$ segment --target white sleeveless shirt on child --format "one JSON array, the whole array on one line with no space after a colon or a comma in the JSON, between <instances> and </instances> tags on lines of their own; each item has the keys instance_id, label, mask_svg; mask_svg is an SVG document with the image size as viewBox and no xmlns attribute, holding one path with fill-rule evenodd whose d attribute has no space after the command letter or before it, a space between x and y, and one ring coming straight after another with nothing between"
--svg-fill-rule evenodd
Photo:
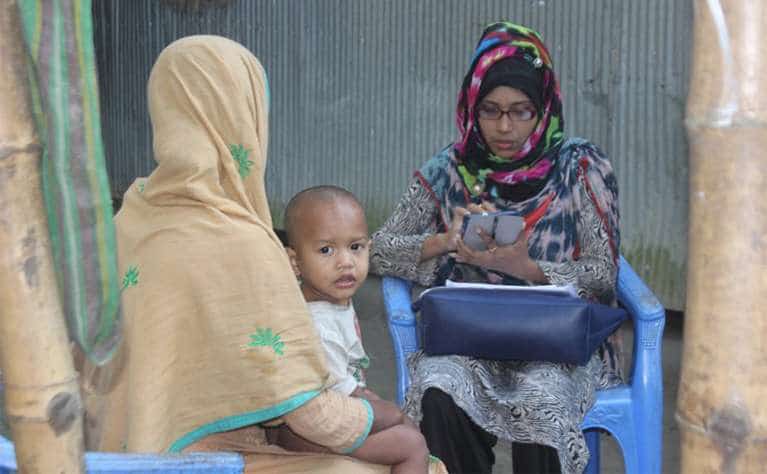
<instances>
[{"instance_id":1,"label":"white sleeveless shirt on child","mask_svg":"<svg viewBox=\"0 0 767 474\"><path fill-rule=\"evenodd\" d=\"M369 360L363 348L358 320L352 304L345 306L336 305L325 301L317 301L307 303L325 351L327 364L330 373L334 384L331 388L336 391L349 395L358 387L366 387L364 370L369 367Z\"/></svg>"}]
</instances>

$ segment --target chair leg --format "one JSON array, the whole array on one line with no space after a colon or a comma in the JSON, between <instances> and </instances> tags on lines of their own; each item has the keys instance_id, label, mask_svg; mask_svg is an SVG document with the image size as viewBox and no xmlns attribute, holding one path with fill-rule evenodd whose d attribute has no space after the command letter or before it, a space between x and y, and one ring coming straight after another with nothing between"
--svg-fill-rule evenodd
<instances>
[{"instance_id":1,"label":"chair leg","mask_svg":"<svg viewBox=\"0 0 767 474\"><path fill-rule=\"evenodd\" d=\"M606 431L610 433L618 445L622 454L626 474L659 474L661 470L646 470L640 469L639 456L639 452L640 448L637 444L634 424L627 421L624 425L614 424L605 428ZM596 466L596 470L590 472L588 466L585 472L597 474L600 466ZM587 445L589 439L587 435ZM590 450L592 445L589 445Z\"/></svg>"},{"instance_id":2,"label":"chair leg","mask_svg":"<svg viewBox=\"0 0 767 474\"><path fill-rule=\"evenodd\" d=\"M589 461L584 471L584 474L598 474L600 470L600 435L599 431L595 429L591 429L584 432L587 446L590 454Z\"/></svg>"}]
</instances>

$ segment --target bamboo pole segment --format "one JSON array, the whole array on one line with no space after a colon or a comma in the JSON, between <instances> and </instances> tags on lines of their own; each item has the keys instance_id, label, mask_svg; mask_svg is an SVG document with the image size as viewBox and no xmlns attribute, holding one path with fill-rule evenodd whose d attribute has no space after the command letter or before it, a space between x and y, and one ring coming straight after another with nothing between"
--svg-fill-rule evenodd
<instances>
[{"instance_id":1,"label":"bamboo pole segment","mask_svg":"<svg viewBox=\"0 0 767 474\"><path fill-rule=\"evenodd\" d=\"M681 430L681 469L683 473L754 473L767 471L767 353L764 349L767 338L767 135L767 46L764 41L767 30L767 2L747 0L695 0L693 63L686 124L690 147L689 268L682 371L676 416Z\"/></svg>"},{"instance_id":2,"label":"bamboo pole segment","mask_svg":"<svg viewBox=\"0 0 767 474\"><path fill-rule=\"evenodd\" d=\"M6 412L15 446L19 471L26 473L83 473L82 407L77 375L74 369L52 264L46 217L43 206L39 168L41 147L34 129L30 106L26 59L17 4L14 0L0 0L0 360L5 380Z\"/></svg>"}]
</instances>

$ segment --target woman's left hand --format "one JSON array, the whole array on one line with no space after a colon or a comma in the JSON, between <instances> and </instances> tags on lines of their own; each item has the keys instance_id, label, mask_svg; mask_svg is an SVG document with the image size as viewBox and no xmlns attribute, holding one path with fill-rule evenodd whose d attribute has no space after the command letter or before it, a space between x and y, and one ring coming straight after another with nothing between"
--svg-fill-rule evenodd
<instances>
[{"instance_id":1,"label":"woman's left hand","mask_svg":"<svg viewBox=\"0 0 767 474\"><path fill-rule=\"evenodd\" d=\"M536 263L530 257L528 251L527 232L521 232L519 237L512 245L498 246L494 239L481 228L478 235L485 243L488 250L480 251L469 248L462 240L458 241L455 257L457 262L469 264L504 273L527 281L538 282L545 282L547 279Z\"/></svg>"}]
</instances>

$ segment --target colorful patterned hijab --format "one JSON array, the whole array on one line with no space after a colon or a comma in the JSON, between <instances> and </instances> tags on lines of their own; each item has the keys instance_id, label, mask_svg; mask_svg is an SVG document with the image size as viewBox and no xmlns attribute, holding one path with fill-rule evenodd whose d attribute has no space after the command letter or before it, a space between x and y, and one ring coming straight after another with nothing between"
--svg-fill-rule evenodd
<instances>
[{"instance_id":1,"label":"colorful patterned hijab","mask_svg":"<svg viewBox=\"0 0 767 474\"><path fill-rule=\"evenodd\" d=\"M101 449L139 452L178 451L208 435L259 423L292 411L322 392L328 377L319 340L283 247L273 231L264 182L267 153L267 80L261 64L246 48L228 39L214 36L191 36L172 43L159 56L149 77L148 92L157 167L147 179L140 179L130 187L116 219L119 265L124 276L122 298L125 317L124 343L119 353L123 366L110 393Z\"/></svg>"},{"instance_id":2,"label":"colorful patterned hijab","mask_svg":"<svg viewBox=\"0 0 767 474\"><path fill-rule=\"evenodd\" d=\"M463 179L472 195L477 196L483 193L491 193L504 198L509 195L510 187L522 183L534 189L544 181L552 167L557 151L563 140L563 130L564 124L560 91L552 67L551 58L538 33L528 28L508 22L500 22L488 26L483 33L474 54L459 94L456 118L460 139L455 145L456 153L460 161L459 170ZM507 58L513 58L529 67L542 71L542 103L538 115L538 123L520 150L509 160L494 156L485 142L480 131L475 111L480 99L480 91L482 84L492 67Z\"/></svg>"},{"instance_id":3,"label":"colorful patterned hijab","mask_svg":"<svg viewBox=\"0 0 767 474\"><path fill-rule=\"evenodd\" d=\"M608 237L613 259L617 261L620 240L618 222L617 182L607 157L593 144L581 138L564 138L561 101L550 58L538 34L525 27L506 22L491 24L483 33L459 96L457 119L460 139L429 160L415 175L429 191L439 211L439 231L446 231L452 219L453 209L484 200L493 202L499 210L512 212L525 218L529 254L533 259L559 263L578 259L581 251L578 240L581 210L588 204L583 201L582 187L595 207ZM543 69L543 104L538 124L516 156L509 160L503 160L490 155L479 131L474 112L483 80L491 65L509 56L521 57L532 63L539 63ZM511 276L498 274L468 265L454 264L453 259L446 259L439 271L438 281L447 278L455 280L515 284L524 284Z\"/></svg>"}]
</instances>

